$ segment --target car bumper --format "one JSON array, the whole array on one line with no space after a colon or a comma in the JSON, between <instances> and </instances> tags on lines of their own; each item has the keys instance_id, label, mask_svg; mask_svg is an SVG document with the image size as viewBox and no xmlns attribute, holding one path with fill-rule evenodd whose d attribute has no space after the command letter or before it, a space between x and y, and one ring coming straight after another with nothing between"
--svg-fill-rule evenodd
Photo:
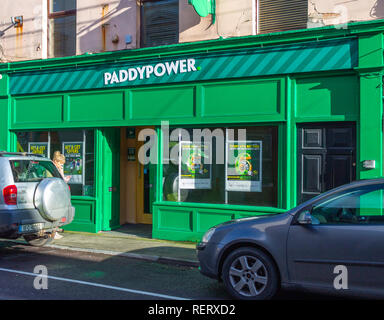
<instances>
[{"instance_id":1,"label":"car bumper","mask_svg":"<svg viewBox=\"0 0 384 320\"><path fill-rule=\"evenodd\" d=\"M221 247L219 244L209 243L200 243L196 245L197 252L197 256L200 264L199 271L204 275L213 279L220 280L219 267L219 259Z\"/></svg>"},{"instance_id":2,"label":"car bumper","mask_svg":"<svg viewBox=\"0 0 384 320\"><path fill-rule=\"evenodd\" d=\"M69 208L67 215L53 222L45 220L40 214L37 209L24 209L4 210L0 210L0 236L3 237L16 238L24 234L36 233L33 231L27 231L23 232L19 229L21 225L29 225L39 223L43 224L42 230L48 231L68 224L72 222L74 218L75 210L74 206Z\"/></svg>"}]
</instances>

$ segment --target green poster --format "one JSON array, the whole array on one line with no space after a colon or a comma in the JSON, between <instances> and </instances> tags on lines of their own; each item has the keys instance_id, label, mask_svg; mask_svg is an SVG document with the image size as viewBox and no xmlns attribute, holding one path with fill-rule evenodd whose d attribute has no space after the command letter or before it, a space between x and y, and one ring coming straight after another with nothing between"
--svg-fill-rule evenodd
<instances>
[{"instance_id":1,"label":"green poster","mask_svg":"<svg viewBox=\"0 0 384 320\"><path fill-rule=\"evenodd\" d=\"M211 189L211 156L210 158L211 150L211 145L207 143L195 143L188 141L182 141L180 144L180 151L179 174L180 178L179 189Z\"/></svg>"},{"instance_id":2,"label":"green poster","mask_svg":"<svg viewBox=\"0 0 384 320\"><path fill-rule=\"evenodd\" d=\"M84 168L84 163L83 142L63 142L62 146L63 150L63 154L66 159L64 166L64 176L70 176L71 178L68 183L71 184L83 184Z\"/></svg>"},{"instance_id":3,"label":"green poster","mask_svg":"<svg viewBox=\"0 0 384 320\"><path fill-rule=\"evenodd\" d=\"M227 141L227 154L226 177L226 190L229 191L258 192L262 192L262 141Z\"/></svg>"},{"instance_id":4,"label":"green poster","mask_svg":"<svg viewBox=\"0 0 384 320\"><path fill-rule=\"evenodd\" d=\"M37 154L41 155L45 157L48 157L48 142L29 142L28 145L28 152L30 153Z\"/></svg>"}]
</instances>

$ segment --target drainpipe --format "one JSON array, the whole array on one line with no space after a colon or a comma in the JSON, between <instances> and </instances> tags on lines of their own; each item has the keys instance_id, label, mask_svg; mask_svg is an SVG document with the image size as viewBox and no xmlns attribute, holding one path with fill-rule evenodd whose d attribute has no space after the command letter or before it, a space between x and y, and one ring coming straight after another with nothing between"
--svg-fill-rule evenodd
<instances>
[{"instance_id":1,"label":"drainpipe","mask_svg":"<svg viewBox=\"0 0 384 320\"><path fill-rule=\"evenodd\" d=\"M259 25L258 27L259 21L258 13L259 9L259 0L251 0L252 2L252 35L255 35L259 33Z\"/></svg>"}]
</instances>

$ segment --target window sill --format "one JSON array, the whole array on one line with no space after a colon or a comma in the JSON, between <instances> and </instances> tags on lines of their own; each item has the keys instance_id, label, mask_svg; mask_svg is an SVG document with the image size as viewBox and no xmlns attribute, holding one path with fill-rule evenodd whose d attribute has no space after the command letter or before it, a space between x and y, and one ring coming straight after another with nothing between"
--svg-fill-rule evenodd
<instances>
[{"instance_id":1,"label":"window sill","mask_svg":"<svg viewBox=\"0 0 384 320\"><path fill-rule=\"evenodd\" d=\"M229 210L234 210L254 212L267 213L280 213L288 211L288 209L283 209L272 207L264 207L245 205L218 204L200 203L182 202L163 201L159 202L154 202L153 205L156 206L163 206L184 207L188 207L212 209Z\"/></svg>"}]
</instances>

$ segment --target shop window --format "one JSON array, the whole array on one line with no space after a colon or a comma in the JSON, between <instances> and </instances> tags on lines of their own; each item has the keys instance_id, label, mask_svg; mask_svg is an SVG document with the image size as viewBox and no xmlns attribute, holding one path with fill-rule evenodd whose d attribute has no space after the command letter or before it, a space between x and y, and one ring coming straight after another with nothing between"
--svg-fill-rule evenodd
<instances>
[{"instance_id":1,"label":"shop window","mask_svg":"<svg viewBox=\"0 0 384 320\"><path fill-rule=\"evenodd\" d=\"M165 45L178 43L179 37L179 0L158 0L154 1L150 0L142 0L141 7L141 47L147 47Z\"/></svg>"},{"instance_id":2,"label":"shop window","mask_svg":"<svg viewBox=\"0 0 384 320\"><path fill-rule=\"evenodd\" d=\"M49 57L59 57L75 55L76 53L76 0L49 0L48 3L49 36Z\"/></svg>"},{"instance_id":3,"label":"shop window","mask_svg":"<svg viewBox=\"0 0 384 320\"><path fill-rule=\"evenodd\" d=\"M267 206L277 207L277 150L278 146L277 139L277 127L263 127L259 127L188 129L175 129L171 130L168 142L164 141L163 145L168 145L169 152L163 152L163 200L170 201L227 204Z\"/></svg>"},{"instance_id":4,"label":"shop window","mask_svg":"<svg viewBox=\"0 0 384 320\"><path fill-rule=\"evenodd\" d=\"M27 132L17 132L17 152L28 152L41 154L52 159L55 152L60 151L66 158L66 162L64 166L64 174L71 177L68 183L70 185L72 195L81 196L95 196L94 185L94 167L95 163L94 156L94 130L62 130L63 131Z\"/></svg>"}]
</instances>

